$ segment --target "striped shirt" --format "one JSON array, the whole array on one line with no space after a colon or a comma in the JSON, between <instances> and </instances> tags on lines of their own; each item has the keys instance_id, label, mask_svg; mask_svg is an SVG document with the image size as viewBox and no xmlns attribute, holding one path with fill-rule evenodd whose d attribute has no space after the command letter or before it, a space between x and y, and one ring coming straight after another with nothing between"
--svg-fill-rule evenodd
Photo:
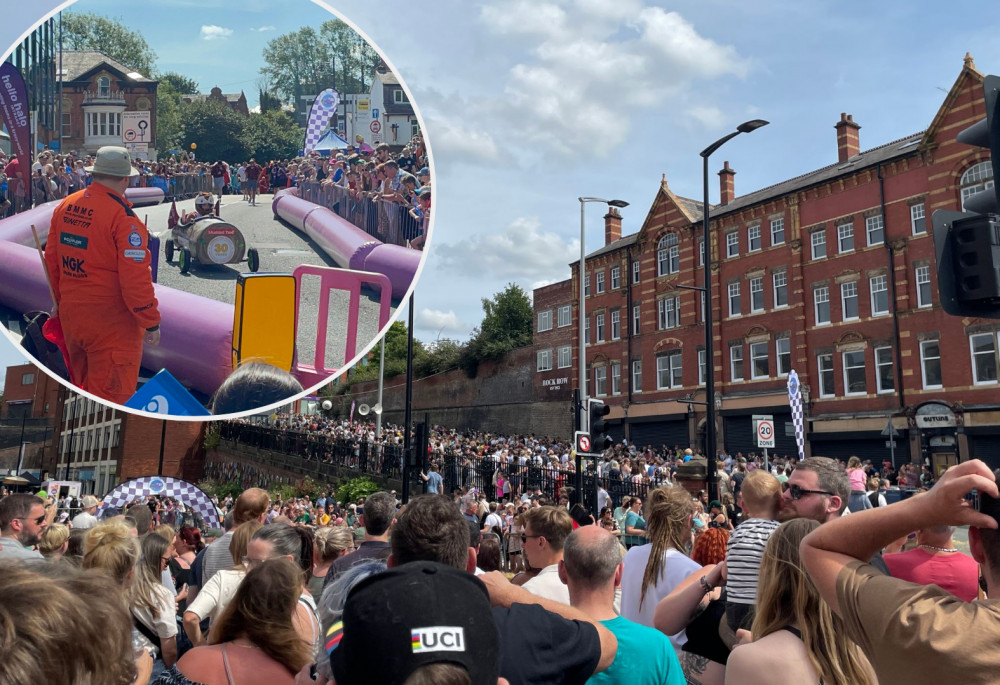
<instances>
[{"instance_id":1,"label":"striped shirt","mask_svg":"<svg viewBox=\"0 0 1000 685\"><path fill-rule=\"evenodd\" d=\"M739 525L732 533L727 544L726 565L727 574L726 589L728 603L751 604L755 603L760 564L768 539L780 523L776 521L757 518L751 518Z\"/></svg>"}]
</instances>

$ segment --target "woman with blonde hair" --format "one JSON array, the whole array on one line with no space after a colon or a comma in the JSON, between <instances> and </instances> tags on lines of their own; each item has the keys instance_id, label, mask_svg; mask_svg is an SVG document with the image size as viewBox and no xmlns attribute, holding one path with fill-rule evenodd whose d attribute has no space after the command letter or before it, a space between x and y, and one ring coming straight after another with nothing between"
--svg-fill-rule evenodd
<instances>
[{"instance_id":1,"label":"woman with blonde hair","mask_svg":"<svg viewBox=\"0 0 1000 685\"><path fill-rule=\"evenodd\" d=\"M66 525L59 523L52 523L43 530L38 546L38 550L44 558L50 561L57 561L62 558L68 546L70 530Z\"/></svg>"},{"instance_id":2,"label":"woman with blonde hair","mask_svg":"<svg viewBox=\"0 0 1000 685\"><path fill-rule=\"evenodd\" d=\"M303 574L295 563L285 558L274 558L253 566L244 579L232 600L213 626L208 645L193 648L183 656L172 670L159 678L154 685L189 685L200 682L209 685L228 683L267 683L271 685L293 685L295 675L312 660L311 649L300 637L291 621L303 586Z\"/></svg>"},{"instance_id":3,"label":"woman with blonde hair","mask_svg":"<svg viewBox=\"0 0 1000 685\"><path fill-rule=\"evenodd\" d=\"M321 597L326 576L333 562L340 557L350 553L355 550L354 535L348 528L341 526L333 526L318 529L315 534L312 574L307 585L314 598Z\"/></svg>"},{"instance_id":4,"label":"woman with blonde hair","mask_svg":"<svg viewBox=\"0 0 1000 685\"><path fill-rule=\"evenodd\" d=\"M874 674L860 649L848 639L841 620L820 596L800 564L799 547L802 539L820 525L812 519L798 518L782 524L770 537L761 562L757 597L757 607L751 631L753 642L735 648L728 660L725 682L730 685L803 685L821 683L825 685L875 685Z\"/></svg>"},{"instance_id":5,"label":"woman with blonde hair","mask_svg":"<svg viewBox=\"0 0 1000 685\"><path fill-rule=\"evenodd\" d=\"M621 584L622 590L621 615L634 622L653 628L655 609L659 601L666 596L686 577L701 567L689 557L687 552L691 537L691 522L693 514L690 495L681 485L652 489L646 504L646 532L649 543L631 547L624 557L624 569ZM686 639L683 631L671 636L671 641L679 651Z\"/></svg>"}]
</instances>

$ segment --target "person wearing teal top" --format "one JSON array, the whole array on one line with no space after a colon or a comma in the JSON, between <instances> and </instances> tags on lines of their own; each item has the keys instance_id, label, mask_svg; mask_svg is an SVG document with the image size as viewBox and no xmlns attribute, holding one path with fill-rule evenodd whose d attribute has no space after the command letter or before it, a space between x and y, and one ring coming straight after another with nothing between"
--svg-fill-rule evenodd
<instances>
[{"instance_id":1,"label":"person wearing teal top","mask_svg":"<svg viewBox=\"0 0 1000 685\"><path fill-rule=\"evenodd\" d=\"M571 605L599 621L619 640L616 657L608 669L589 678L587 684L670 685L685 685L685 678L674 649L668 637L657 630L635 623L617 615L614 609L615 590L620 584L623 569L620 547L615 537L599 526L582 526L573 532L564 543L563 560L559 562L558 576L568 587Z\"/></svg>"},{"instance_id":2,"label":"person wearing teal top","mask_svg":"<svg viewBox=\"0 0 1000 685\"><path fill-rule=\"evenodd\" d=\"M646 537L646 522L641 513L642 500L637 496L632 498L630 508L625 517L624 534L623 541L627 549L633 546L646 544L648 541Z\"/></svg>"}]
</instances>

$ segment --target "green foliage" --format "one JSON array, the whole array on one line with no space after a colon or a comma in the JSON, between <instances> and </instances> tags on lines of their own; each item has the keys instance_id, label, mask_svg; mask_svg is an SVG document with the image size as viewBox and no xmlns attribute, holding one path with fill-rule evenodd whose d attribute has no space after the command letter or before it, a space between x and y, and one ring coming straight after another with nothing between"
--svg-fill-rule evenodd
<instances>
[{"instance_id":1,"label":"green foliage","mask_svg":"<svg viewBox=\"0 0 1000 685\"><path fill-rule=\"evenodd\" d=\"M211 163L220 159L234 162L241 160L246 156L243 144L240 140L244 131L245 118L218 102L207 101L185 104L183 108L183 139L182 146L185 150L193 143L197 144L197 159Z\"/></svg>"},{"instance_id":2,"label":"green foliage","mask_svg":"<svg viewBox=\"0 0 1000 685\"><path fill-rule=\"evenodd\" d=\"M63 45L65 49L76 50L94 50L99 51L145 76L150 77L153 73L153 65L156 60L156 55L141 34L130 30L118 19L109 19L93 13L80 13L67 11L62 14Z\"/></svg>"},{"instance_id":3,"label":"green foliage","mask_svg":"<svg viewBox=\"0 0 1000 685\"><path fill-rule=\"evenodd\" d=\"M176 72L168 72L163 74L158 75L157 78L160 82L160 88L165 83L170 85L171 88L179 94L199 94L198 83L192 79Z\"/></svg>"},{"instance_id":4,"label":"green foliage","mask_svg":"<svg viewBox=\"0 0 1000 685\"><path fill-rule=\"evenodd\" d=\"M445 339L439 341L426 351L425 356L421 359L419 364L415 364L415 375L419 378L423 378L455 369L460 368L463 354L467 346L452 340Z\"/></svg>"},{"instance_id":5,"label":"green foliage","mask_svg":"<svg viewBox=\"0 0 1000 685\"><path fill-rule=\"evenodd\" d=\"M203 444L206 450L217 449L221 441L221 432L218 426L218 422L211 422L206 432Z\"/></svg>"},{"instance_id":6,"label":"green foliage","mask_svg":"<svg viewBox=\"0 0 1000 685\"><path fill-rule=\"evenodd\" d=\"M350 480L338 487L336 491L336 499L340 502L345 505L355 502L360 498L364 498L380 490L379 485L369 478L365 477L358 477Z\"/></svg>"},{"instance_id":7,"label":"green foliage","mask_svg":"<svg viewBox=\"0 0 1000 685\"><path fill-rule=\"evenodd\" d=\"M506 288L491 299L483 298L482 303L485 316L477 332L469 343L470 352L474 360L498 360L514 349L530 345L532 340L533 324L533 312L530 300L524 290L518 285L510 283Z\"/></svg>"},{"instance_id":8,"label":"green foliage","mask_svg":"<svg viewBox=\"0 0 1000 685\"><path fill-rule=\"evenodd\" d=\"M291 158L295 156L303 141L303 129L297 125L287 113L282 111L268 111L259 114L251 113L245 120L241 139L245 152L244 157L254 156L260 160Z\"/></svg>"},{"instance_id":9,"label":"green foliage","mask_svg":"<svg viewBox=\"0 0 1000 685\"><path fill-rule=\"evenodd\" d=\"M319 483L312 478L308 476L294 484L295 491L297 497L306 497L313 501L318 498L321 493L326 491L327 487Z\"/></svg>"},{"instance_id":10,"label":"green foliage","mask_svg":"<svg viewBox=\"0 0 1000 685\"><path fill-rule=\"evenodd\" d=\"M210 497L214 495L221 501L228 495L235 499L243 492L243 488L239 484L232 482L222 482L209 478L198 482L198 487Z\"/></svg>"},{"instance_id":11,"label":"green foliage","mask_svg":"<svg viewBox=\"0 0 1000 685\"><path fill-rule=\"evenodd\" d=\"M268 90L260 89L259 92L259 102L260 112L263 113L280 110L282 104L280 99Z\"/></svg>"},{"instance_id":12,"label":"green foliage","mask_svg":"<svg viewBox=\"0 0 1000 685\"><path fill-rule=\"evenodd\" d=\"M161 82L157 89L156 145L157 149L161 152L161 156L165 156L168 151L181 148L183 141L182 101L179 92L168 82Z\"/></svg>"}]
</instances>

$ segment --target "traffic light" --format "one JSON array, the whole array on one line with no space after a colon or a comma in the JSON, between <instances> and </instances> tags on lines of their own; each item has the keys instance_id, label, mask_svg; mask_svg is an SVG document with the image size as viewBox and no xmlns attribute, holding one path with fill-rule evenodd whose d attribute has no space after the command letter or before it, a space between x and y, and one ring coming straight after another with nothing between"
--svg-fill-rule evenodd
<instances>
[{"instance_id":1,"label":"traffic light","mask_svg":"<svg viewBox=\"0 0 1000 685\"><path fill-rule=\"evenodd\" d=\"M1000 221L998 195L1000 188L994 185L964 200L964 212L940 210L934 212L932 218L938 273L938 282L940 301L945 311L951 315L1000 318ZM990 149L994 183L1000 182L1000 107L997 102L1000 91L1000 77L992 75L984 78L986 118L960 132L957 137L958 142Z\"/></svg>"},{"instance_id":2,"label":"traffic light","mask_svg":"<svg viewBox=\"0 0 1000 685\"><path fill-rule=\"evenodd\" d=\"M414 440L409 454L407 455L409 460L408 466L422 470L428 453L429 441L429 435L427 423L418 423L414 425Z\"/></svg>"},{"instance_id":3,"label":"traffic light","mask_svg":"<svg viewBox=\"0 0 1000 685\"><path fill-rule=\"evenodd\" d=\"M606 421L604 417L610 413L610 407L601 400L589 399L588 404L589 428L591 451L598 454L612 445L612 441L606 434Z\"/></svg>"}]
</instances>

